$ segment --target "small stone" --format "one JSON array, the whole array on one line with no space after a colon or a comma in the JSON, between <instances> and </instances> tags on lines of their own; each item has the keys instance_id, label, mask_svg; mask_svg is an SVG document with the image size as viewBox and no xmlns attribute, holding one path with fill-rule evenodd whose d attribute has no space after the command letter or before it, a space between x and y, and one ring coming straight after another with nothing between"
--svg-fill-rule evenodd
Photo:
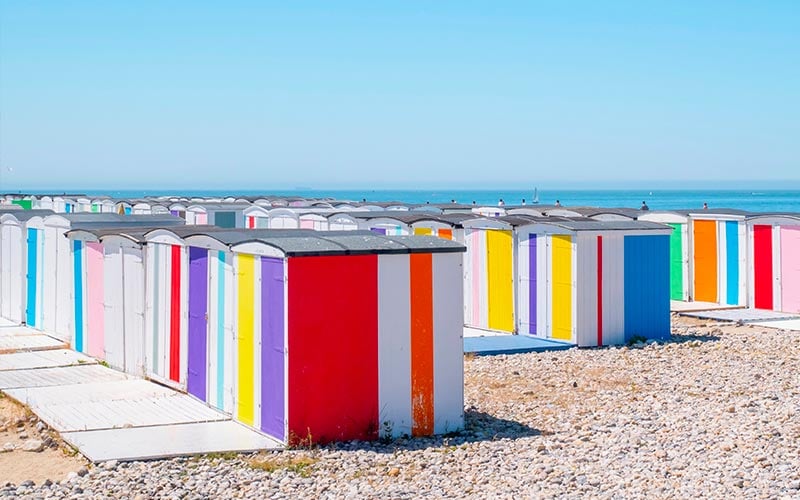
<instances>
[{"instance_id":1,"label":"small stone","mask_svg":"<svg viewBox=\"0 0 800 500\"><path fill-rule=\"evenodd\" d=\"M19 439L24 440L28 439L29 437L29 435L24 431L23 431L18 434Z\"/></svg>"},{"instance_id":2,"label":"small stone","mask_svg":"<svg viewBox=\"0 0 800 500\"><path fill-rule=\"evenodd\" d=\"M36 428L37 432L41 432L45 430L46 428L45 424L41 421L36 424Z\"/></svg>"},{"instance_id":3,"label":"small stone","mask_svg":"<svg viewBox=\"0 0 800 500\"><path fill-rule=\"evenodd\" d=\"M30 480L26 480L26 481L21 482L19 486L24 487L31 487L35 486L35 485L34 481Z\"/></svg>"},{"instance_id":4,"label":"small stone","mask_svg":"<svg viewBox=\"0 0 800 500\"><path fill-rule=\"evenodd\" d=\"M391 477L395 477L399 476L400 473L400 469L395 467L388 470L387 475Z\"/></svg>"},{"instance_id":5,"label":"small stone","mask_svg":"<svg viewBox=\"0 0 800 500\"><path fill-rule=\"evenodd\" d=\"M789 489L796 490L800 490L800 480L795 480L789 483Z\"/></svg>"},{"instance_id":6,"label":"small stone","mask_svg":"<svg viewBox=\"0 0 800 500\"><path fill-rule=\"evenodd\" d=\"M69 482L74 480L78 478L79 476L77 472L73 471L72 471L68 473L65 479L66 482Z\"/></svg>"},{"instance_id":7,"label":"small stone","mask_svg":"<svg viewBox=\"0 0 800 500\"><path fill-rule=\"evenodd\" d=\"M77 471L77 475L81 477L86 476L88 473L89 472L87 468L85 467L83 467Z\"/></svg>"},{"instance_id":8,"label":"small stone","mask_svg":"<svg viewBox=\"0 0 800 500\"><path fill-rule=\"evenodd\" d=\"M5 443L2 449L3 452L9 452L14 451L15 447L14 443L8 442L6 443Z\"/></svg>"},{"instance_id":9,"label":"small stone","mask_svg":"<svg viewBox=\"0 0 800 500\"><path fill-rule=\"evenodd\" d=\"M22 450L29 452L40 452L44 449L44 445L42 440L31 439L26 441L23 445Z\"/></svg>"},{"instance_id":10,"label":"small stone","mask_svg":"<svg viewBox=\"0 0 800 500\"><path fill-rule=\"evenodd\" d=\"M107 461L102 464L103 469L108 470L114 470L117 466L119 461L115 460L109 460L111 461Z\"/></svg>"},{"instance_id":11,"label":"small stone","mask_svg":"<svg viewBox=\"0 0 800 500\"><path fill-rule=\"evenodd\" d=\"M726 410L727 413L734 413L735 411L735 407L733 406L728 406Z\"/></svg>"}]
</instances>

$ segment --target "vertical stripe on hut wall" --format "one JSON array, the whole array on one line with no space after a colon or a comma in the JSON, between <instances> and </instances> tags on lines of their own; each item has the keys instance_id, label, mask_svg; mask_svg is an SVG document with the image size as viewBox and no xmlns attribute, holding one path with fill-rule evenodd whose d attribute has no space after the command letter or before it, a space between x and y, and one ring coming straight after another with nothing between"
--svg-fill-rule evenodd
<instances>
[{"instance_id":1,"label":"vertical stripe on hut wall","mask_svg":"<svg viewBox=\"0 0 800 500\"><path fill-rule=\"evenodd\" d=\"M411 319L411 379L413 424L412 429L412 435L416 436L433 434L433 323L432 270L432 254L410 254Z\"/></svg>"},{"instance_id":2,"label":"vertical stripe on hut wall","mask_svg":"<svg viewBox=\"0 0 800 500\"><path fill-rule=\"evenodd\" d=\"M469 248L471 260L470 300L472 305L471 310L472 316L471 318L473 326L480 326L482 317L481 310L481 302L480 298L483 292L481 285L482 275L481 258L482 252L480 235L481 231L473 230L469 237L471 244Z\"/></svg>"},{"instance_id":3,"label":"vertical stripe on hut wall","mask_svg":"<svg viewBox=\"0 0 800 500\"><path fill-rule=\"evenodd\" d=\"M180 343L181 309L181 247L177 245L171 245L171 252L170 293L171 298L170 305L170 336L169 343L170 347L169 356L169 377L173 382L180 382L180 363L181 347Z\"/></svg>"},{"instance_id":4,"label":"vertical stripe on hut wall","mask_svg":"<svg viewBox=\"0 0 800 500\"><path fill-rule=\"evenodd\" d=\"M603 236L602 269L602 281L601 285L603 310L602 315L602 340L605 345L617 345L625 343L625 299L626 295L624 275L625 265L625 236L618 234L611 234Z\"/></svg>"},{"instance_id":5,"label":"vertical stripe on hut wall","mask_svg":"<svg viewBox=\"0 0 800 500\"><path fill-rule=\"evenodd\" d=\"M511 231L506 231L491 230L486 232L487 265L488 285L488 325L490 329L500 330L510 332L514 332L513 295L513 266L512 262L513 252Z\"/></svg>"},{"instance_id":6,"label":"vertical stripe on hut wall","mask_svg":"<svg viewBox=\"0 0 800 500\"><path fill-rule=\"evenodd\" d=\"M37 268L38 231L36 229L29 228L27 231L27 273L26 277L27 283L26 308L26 323L30 326L36 326L36 314L37 282L38 284Z\"/></svg>"},{"instance_id":7,"label":"vertical stripe on hut wall","mask_svg":"<svg viewBox=\"0 0 800 500\"><path fill-rule=\"evenodd\" d=\"M261 257L261 367L261 431L280 440L285 440L285 404L284 313L284 260L275 258Z\"/></svg>"},{"instance_id":8,"label":"vertical stripe on hut wall","mask_svg":"<svg viewBox=\"0 0 800 500\"><path fill-rule=\"evenodd\" d=\"M781 251L780 261L781 263L781 310L793 313L800 313L800 226L789 226L787 227L781 227L781 235L780 239Z\"/></svg>"},{"instance_id":9,"label":"vertical stripe on hut wall","mask_svg":"<svg viewBox=\"0 0 800 500\"><path fill-rule=\"evenodd\" d=\"M669 236L624 236L625 262L624 266L625 340L629 340L636 335L648 338L667 338L670 333L669 270Z\"/></svg>"},{"instance_id":10,"label":"vertical stripe on hut wall","mask_svg":"<svg viewBox=\"0 0 800 500\"><path fill-rule=\"evenodd\" d=\"M159 331L160 323L159 319L161 310L160 283L161 258L160 253L160 249L163 245L152 245L149 250L153 260L153 264L148 273L150 281L150 285L152 300L149 306L152 316L151 337L148 341L152 343L151 347L149 369L151 374L159 374L160 363L159 362Z\"/></svg>"},{"instance_id":11,"label":"vertical stripe on hut wall","mask_svg":"<svg viewBox=\"0 0 800 500\"><path fill-rule=\"evenodd\" d=\"M433 408L434 424L433 433L444 434L463 428L463 390L464 386L463 373L463 294L453 292L453 286L458 287L463 281L463 255L455 253L433 255L433 281L432 285L433 317Z\"/></svg>"},{"instance_id":12,"label":"vertical stripe on hut wall","mask_svg":"<svg viewBox=\"0 0 800 500\"><path fill-rule=\"evenodd\" d=\"M237 419L252 426L254 417L254 350L255 346L254 331L254 310L255 256L249 255L237 255L238 306L237 353L238 371L237 378Z\"/></svg>"},{"instance_id":13,"label":"vertical stripe on hut wall","mask_svg":"<svg viewBox=\"0 0 800 500\"><path fill-rule=\"evenodd\" d=\"M716 221L698 220L693 222L694 260L694 300L699 301L718 302L717 283L717 254L717 228Z\"/></svg>"},{"instance_id":14,"label":"vertical stripe on hut wall","mask_svg":"<svg viewBox=\"0 0 800 500\"><path fill-rule=\"evenodd\" d=\"M412 434L412 417L411 356L411 303L412 297L410 255L379 255L378 260L378 328L379 431L382 437L398 437Z\"/></svg>"},{"instance_id":15,"label":"vertical stripe on hut wall","mask_svg":"<svg viewBox=\"0 0 800 500\"><path fill-rule=\"evenodd\" d=\"M572 237L568 235L554 235L551 237L552 265L552 337L557 339L571 341L572 335Z\"/></svg>"},{"instance_id":16,"label":"vertical stripe on hut wall","mask_svg":"<svg viewBox=\"0 0 800 500\"><path fill-rule=\"evenodd\" d=\"M201 400L207 401L207 356L208 348L207 344L208 320L208 250L201 248L189 247L189 266L188 287L189 291L188 312L189 317L188 330L187 391Z\"/></svg>"},{"instance_id":17,"label":"vertical stripe on hut wall","mask_svg":"<svg viewBox=\"0 0 800 500\"><path fill-rule=\"evenodd\" d=\"M86 242L86 251L87 278L86 287L88 355L103 359L105 353L104 344L104 304L103 247L101 243Z\"/></svg>"},{"instance_id":18,"label":"vertical stripe on hut wall","mask_svg":"<svg viewBox=\"0 0 800 500\"><path fill-rule=\"evenodd\" d=\"M684 300L683 291L683 237L682 230L683 224L678 223L676 224L667 224L674 229L670 235L670 298L673 300Z\"/></svg>"},{"instance_id":19,"label":"vertical stripe on hut wall","mask_svg":"<svg viewBox=\"0 0 800 500\"><path fill-rule=\"evenodd\" d=\"M529 311L529 332L532 336L537 334L537 293L538 283L537 278L538 266L537 258L538 244L537 235L531 234L529 237L529 249L528 253L529 263L529 281L528 285L529 289L528 307Z\"/></svg>"},{"instance_id":20,"label":"vertical stripe on hut wall","mask_svg":"<svg viewBox=\"0 0 800 500\"><path fill-rule=\"evenodd\" d=\"M288 415L291 441L311 439L322 443L335 440L374 439L378 436L378 275L378 255L348 256L294 257L288 259L288 351L291 357L288 369L290 393Z\"/></svg>"},{"instance_id":21,"label":"vertical stripe on hut wall","mask_svg":"<svg viewBox=\"0 0 800 500\"><path fill-rule=\"evenodd\" d=\"M739 305L739 235L738 233L739 223L735 221L725 221L726 247L726 273L727 277L726 284L726 304L731 305Z\"/></svg>"},{"instance_id":22,"label":"vertical stripe on hut wall","mask_svg":"<svg viewBox=\"0 0 800 500\"><path fill-rule=\"evenodd\" d=\"M603 343L603 237L599 235L597 237L597 293L597 345L602 347Z\"/></svg>"},{"instance_id":23,"label":"vertical stripe on hut wall","mask_svg":"<svg viewBox=\"0 0 800 500\"><path fill-rule=\"evenodd\" d=\"M227 371L232 368L226 361L226 334L225 326L226 316L225 312L226 307L225 303L226 293L226 254L223 250L218 252L217 297L217 359L216 357L217 381L216 387L217 395L217 408L226 408L225 401L225 381L228 380Z\"/></svg>"},{"instance_id":24,"label":"vertical stripe on hut wall","mask_svg":"<svg viewBox=\"0 0 800 500\"><path fill-rule=\"evenodd\" d=\"M79 240L73 240L73 264L74 286L74 349L79 352L84 352L84 332L83 315L84 289L83 260L82 242Z\"/></svg>"},{"instance_id":25,"label":"vertical stripe on hut wall","mask_svg":"<svg viewBox=\"0 0 800 500\"><path fill-rule=\"evenodd\" d=\"M768 225L754 225L753 230L754 252L754 279L755 301L755 308L771 310L773 307L773 263L772 226Z\"/></svg>"}]
</instances>

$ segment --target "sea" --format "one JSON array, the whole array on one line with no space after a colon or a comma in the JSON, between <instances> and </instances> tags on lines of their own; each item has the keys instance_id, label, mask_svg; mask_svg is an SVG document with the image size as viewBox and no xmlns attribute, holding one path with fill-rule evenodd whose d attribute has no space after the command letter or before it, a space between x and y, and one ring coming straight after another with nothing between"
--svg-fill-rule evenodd
<instances>
[{"instance_id":1,"label":"sea","mask_svg":"<svg viewBox=\"0 0 800 500\"><path fill-rule=\"evenodd\" d=\"M620 190L610 189L596 190L542 189L537 191L539 203L543 205L551 205L558 201L564 206L584 206L618 208L622 207L640 208L643 201L653 210L686 209L700 209L706 202L710 208L731 208L759 212L787 212L800 213L800 190L662 190L630 189ZM333 198L339 200L398 201L417 204L432 203L446 203L454 200L459 203L485 205L497 205L502 198L505 205L531 204L534 198L534 190L451 190L443 189L395 190L343 189L325 190L318 189L262 190L221 190L83 191L88 195L107 195L123 198L138 198L146 196L174 195L189 196L255 196L262 195L295 196L314 198Z\"/></svg>"}]
</instances>

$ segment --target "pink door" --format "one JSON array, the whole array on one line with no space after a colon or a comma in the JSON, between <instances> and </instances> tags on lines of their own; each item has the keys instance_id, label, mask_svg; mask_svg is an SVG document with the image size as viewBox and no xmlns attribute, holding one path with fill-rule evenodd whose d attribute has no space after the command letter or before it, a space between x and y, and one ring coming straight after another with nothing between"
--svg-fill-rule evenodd
<instances>
[{"instance_id":1,"label":"pink door","mask_svg":"<svg viewBox=\"0 0 800 500\"><path fill-rule=\"evenodd\" d=\"M780 244L781 258L781 310L787 312L791 312L795 313L800 312L800 226L781 227L781 240Z\"/></svg>"}]
</instances>

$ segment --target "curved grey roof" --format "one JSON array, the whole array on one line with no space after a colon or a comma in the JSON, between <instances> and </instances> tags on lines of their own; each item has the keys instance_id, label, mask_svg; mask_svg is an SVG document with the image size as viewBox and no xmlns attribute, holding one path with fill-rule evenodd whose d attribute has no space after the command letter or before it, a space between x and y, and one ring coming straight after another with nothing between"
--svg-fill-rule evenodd
<instances>
[{"instance_id":1,"label":"curved grey roof","mask_svg":"<svg viewBox=\"0 0 800 500\"><path fill-rule=\"evenodd\" d=\"M14 216L17 220L22 221L26 221L34 217L43 217L55 214L52 210L44 209L33 209L31 210L13 210L3 211L0 215L4 215L9 214Z\"/></svg>"},{"instance_id":2,"label":"curved grey roof","mask_svg":"<svg viewBox=\"0 0 800 500\"><path fill-rule=\"evenodd\" d=\"M371 212L345 212L355 218L368 220L370 219L383 218L394 219L407 224L411 224L425 220L436 221L440 220L439 215L428 212L398 211L375 211Z\"/></svg>"}]
</instances>

